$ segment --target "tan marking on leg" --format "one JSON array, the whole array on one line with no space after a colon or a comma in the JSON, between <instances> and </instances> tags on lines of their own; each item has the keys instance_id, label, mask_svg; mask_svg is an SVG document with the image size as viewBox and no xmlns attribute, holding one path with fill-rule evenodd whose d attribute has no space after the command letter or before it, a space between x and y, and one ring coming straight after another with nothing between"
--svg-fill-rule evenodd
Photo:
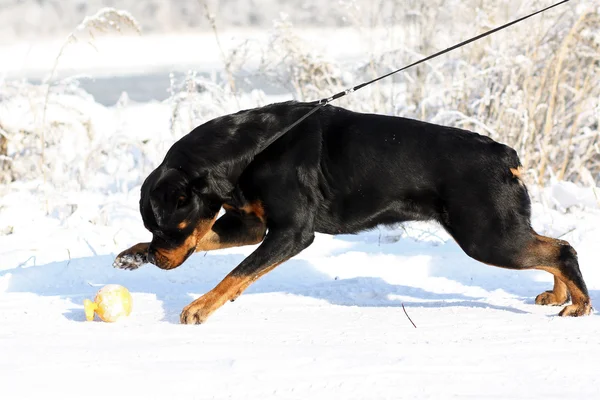
<instances>
[{"instance_id":1,"label":"tan marking on leg","mask_svg":"<svg viewBox=\"0 0 600 400\"><path fill-rule=\"evenodd\" d=\"M552 291L544 292L536 297L536 304L559 305L567 301L570 294L572 305L567 306L558 314L561 316L579 316L591 314L591 303L589 297L582 292L573 281L567 278L561 271L560 259L562 246L569 246L575 256L575 250L565 241L547 237L533 233L536 239L525 251L521 258L522 265L527 268L543 270L554 275L555 281L554 287Z\"/></svg>"},{"instance_id":2,"label":"tan marking on leg","mask_svg":"<svg viewBox=\"0 0 600 400\"><path fill-rule=\"evenodd\" d=\"M535 300L535 304L542 305L558 306L563 305L569 300L569 293L566 284L559 279L558 277L554 276L554 286L552 290L546 291L538 295Z\"/></svg>"},{"instance_id":3,"label":"tan marking on leg","mask_svg":"<svg viewBox=\"0 0 600 400\"><path fill-rule=\"evenodd\" d=\"M213 289L191 303L183 309L179 319L182 324L199 324L205 322L210 315L229 300L234 294L248 286L250 281L250 277L235 277L228 275Z\"/></svg>"},{"instance_id":4,"label":"tan marking on leg","mask_svg":"<svg viewBox=\"0 0 600 400\"><path fill-rule=\"evenodd\" d=\"M534 236L539 240L543 242L558 245L570 246L570 243L564 240L547 237L538 234L534 232ZM574 248L573 251L577 254Z\"/></svg>"},{"instance_id":5,"label":"tan marking on leg","mask_svg":"<svg viewBox=\"0 0 600 400\"><path fill-rule=\"evenodd\" d=\"M560 246L552 239L536 234L534 235L537 240L531 242L524 250L520 257L520 264L526 268L538 268L537 265L552 265L556 263L560 254Z\"/></svg>"},{"instance_id":6,"label":"tan marking on leg","mask_svg":"<svg viewBox=\"0 0 600 400\"><path fill-rule=\"evenodd\" d=\"M261 201L256 201L251 203L250 203L241 207L241 210L247 213L248 214L252 214L259 218L263 223L265 220L265 211Z\"/></svg>"},{"instance_id":7,"label":"tan marking on leg","mask_svg":"<svg viewBox=\"0 0 600 400\"><path fill-rule=\"evenodd\" d=\"M251 283L259 279L266 274L271 271L275 268L283 263L288 260L284 260L284 261L272 265L267 268L266 268L261 271L256 275L255 276L250 283ZM239 297L246 288L246 287L241 290L239 290L229 301L233 301Z\"/></svg>"},{"instance_id":8,"label":"tan marking on leg","mask_svg":"<svg viewBox=\"0 0 600 400\"><path fill-rule=\"evenodd\" d=\"M186 324L200 324L205 322L210 315L228 301L234 300L252 283L282 263L282 262L271 265L255 275L234 275L233 271L229 274L213 289L194 301L184 308L180 316L181 323Z\"/></svg>"},{"instance_id":9,"label":"tan marking on leg","mask_svg":"<svg viewBox=\"0 0 600 400\"><path fill-rule=\"evenodd\" d=\"M263 239L266 232L266 226L261 219L262 225L259 227L255 227L249 230L247 236L242 239L235 241L225 241L212 229L199 239L196 246L196 251L208 251L250 245L254 245L260 243Z\"/></svg>"},{"instance_id":10,"label":"tan marking on leg","mask_svg":"<svg viewBox=\"0 0 600 400\"><path fill-rule=\"evenodd\" d=\"M238 209L228 204L223 204L223 208L227 211L232 211L236 210L243 211L244 213L256 216L263 224L260 228L255 228L248 232L248 236L241 240L235 241L224 241L215 231L211 229L204 235L198 239L196 246L196 251L207 251L258 244L263 240L266 230L264 210L260 202L255 202Z\"/></svg>"},{"instance_id":11,"label":"tan marking on leg","mask_svg":"<svg viewBox=\"0 0 600 400\"><path fill-rule=\"evenodd\" d=\"M560 271L558 267L553 267L541 266L535 268L538 269L544 270L553 274L557 278L565 283L571 296L572 304L565 307L559 314L559 316L578 316L589 315L591 312L591 303L589 297L584 294L574 283L566 278Z\"/></svg>"},{"instance_id":12,"label":"tan marking on leg","mask_svg":"<svg viewBox=\"0 0 600 400\"><path fill-rule=\"evenodd\" d=\"M258 218L263 222L265 222L265 211L261 201L258 200L253 202L246 204L238 208L228 204L223 204L222 206L224 210L229 211L235 211L233 210L241 211L245 213L250 215L254 215Z\"/></svg>"},{"instance_id":13,"label":"tan marking on leg","mask_svg":"<svg viewBox=\"0 0 600 400\"><path fill-rule=\"evenodd\" d=\"M235 247L258 244L263 240L263 235L258 233L254 236L248 236L247 240L233 241L228 242L222 241L218 234L214 231L210 231L197 243L195 251L208 251L228 248Z\"/></svg>"}]
</instances>

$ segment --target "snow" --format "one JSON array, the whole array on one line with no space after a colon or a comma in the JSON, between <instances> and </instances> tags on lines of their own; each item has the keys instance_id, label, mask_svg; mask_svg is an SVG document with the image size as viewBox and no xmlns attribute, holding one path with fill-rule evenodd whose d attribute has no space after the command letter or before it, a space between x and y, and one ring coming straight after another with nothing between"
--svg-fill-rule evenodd
<instances>
[{"instance_id":1,"label":"snow","mask_svg":"<svg viewBox=\"0 0 600 400\"><path fill-rule=\"evenodd\" d=\"M84 38L67 46L58 63L58 76L69 76L74 74L91 75L95 77L136 74L167 71L173 69L184 71L191 69L212 71L222 67L223 61L220 56L221 52L212 33L176 34L152 34L136 35L126 31L123 35L115 35L95 37L92 44ZM3 61L0 73L10 78L33 77L41 78L47 76L52 69L64 39L47 38L28 42L0 43L0 57ZM360 40L360 33L350 28L326 29L313 29L303 30L303 39L312 44L314 51L340 59L356 58L357 54L369 52L365 42ZM218 34L224 52L228 53L232 50L247 42L267 45L270 34L269 30L233 29ZM245 64L249 67L257 66L259 54L253 54ZM329 39L323 42L318 39L325 36Z\"/></svg>"}]
</instances>

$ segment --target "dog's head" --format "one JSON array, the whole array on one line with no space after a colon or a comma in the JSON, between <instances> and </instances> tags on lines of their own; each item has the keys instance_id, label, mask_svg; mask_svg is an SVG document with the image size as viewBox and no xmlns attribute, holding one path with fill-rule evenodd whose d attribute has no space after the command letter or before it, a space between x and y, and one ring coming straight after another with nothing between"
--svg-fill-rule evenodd
<instances>
[{"instance_id":1,"label":"dog's head","mask_svg":"<svg viewBox=\"0 0 600 400\"><path fill-rule=\"evenodd\" d=\"M152 233L153 237L148 250L148 261L162 269L172 269L178 267L194 252L199 241L211 228L222 204L217 197L211 192L207 172L193 177L178 169L161 166L150 174L144 182L141 189L140 210L145 227Z\"/></svg>"}]
</instances>

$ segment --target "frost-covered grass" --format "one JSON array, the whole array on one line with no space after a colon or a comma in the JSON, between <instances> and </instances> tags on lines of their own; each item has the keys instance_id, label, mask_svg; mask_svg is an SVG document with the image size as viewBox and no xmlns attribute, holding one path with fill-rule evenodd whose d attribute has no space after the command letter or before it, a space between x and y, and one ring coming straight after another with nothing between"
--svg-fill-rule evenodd
<instances>
[{"instance_id":1,"label":"frost-covered grass","mask_svg":"<svg viewBox=\"0 0 600 400\"><path fill-rule=\"evenodd\" d=\"M0 131L8 140L6 154L2 154L5 171L0 178L5 181L48 175L50 180L75 178L80 183L92 178L90 172L102 167L108 158L120 160L134 153L145 155L150 164L159 162L160 154L148 154L156 141L175 140L209 119L244 108L259 106L278 99L266 97L259 87L251 92L240 90L236 83L248 78L258 79L280 88L290 94L281 97L308 100L322 98L393 69L541 6L544 2L475 2L439 0L434 7L416 1L394 8L392 3L382 2L382 9L365 22L363 4L352 2L342 4L349 25L344 36L325 29L309 31L293 27L291 16L281 16L270 29L259 34L240 31L232 36L219 30L219 15L213 15L210 8L204 9L202 16L212 22L214 31L206 39L218 46L205 47L206 40L198 41L198 49L210 48L210 54L196 53L192 40L186 39L180 51L174 50L174 41L156 41L154 48L146 47L142 56L134 52L138 45L129 38L107 38L112 69L116 71L143 56L145 65L153 65L148 55L153 54L158 64L184 54L200 68L204 59L223 76L206 79L191 69L182 80L172 79L171 97L158 108L169 108L168 130L163 131L166 120L159 124L162 130L138 143L122 125L128 122L120 118L109 118L114 126L103 131L107 118L97 116L122 114L122 104L103 110L82 92L75 90L73 80L48 80L49 86L40 87L11 81L0 82ZM528 183L546 184L551 179L572 181L587 187L600 183L600 145L598 140L600 115L600 31L600 11L593 3L580 2L567 5L455 52L338 100L336 104L358 111L400 115L478 131L517 149L527 172ZM70 53L62 46L54 56L57 61L49 73L51 77L77 60L77 47ZM89 35L90 27L115 27L114 20L105 18L106 24L94 24L92 18L81 24L87 40L100 49L96 57L102 58L103 38ZM92 164L100 145L114 134L119 147L101 156L101 163ZM76 156L89 162L73 162L60 146L81 149ZM44 91L47 95L40 106L40 94ZM57 110L44 115L47 106ZM103 130L96 143L92 137ZM477 18L464 18L475 13ZM59 153L65 158L52 156Z\"/></svg>"}]
</instances>

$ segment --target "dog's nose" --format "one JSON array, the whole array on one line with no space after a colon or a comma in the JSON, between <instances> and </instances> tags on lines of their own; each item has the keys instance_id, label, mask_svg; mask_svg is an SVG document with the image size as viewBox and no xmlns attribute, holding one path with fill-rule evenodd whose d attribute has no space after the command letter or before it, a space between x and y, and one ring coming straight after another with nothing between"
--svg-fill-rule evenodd
<instances>
[{"instance_id":1,"label":"dog's nose","mask_svg":"<svg viewBox=\"0 0 600 400\"><path fill-rule=\"evenodd\" d=\"M156 262L155 253L154 249L150 247L148 250L147 259L148 262L152 264L157 265Z\"/></svg>"}]
</instances>

